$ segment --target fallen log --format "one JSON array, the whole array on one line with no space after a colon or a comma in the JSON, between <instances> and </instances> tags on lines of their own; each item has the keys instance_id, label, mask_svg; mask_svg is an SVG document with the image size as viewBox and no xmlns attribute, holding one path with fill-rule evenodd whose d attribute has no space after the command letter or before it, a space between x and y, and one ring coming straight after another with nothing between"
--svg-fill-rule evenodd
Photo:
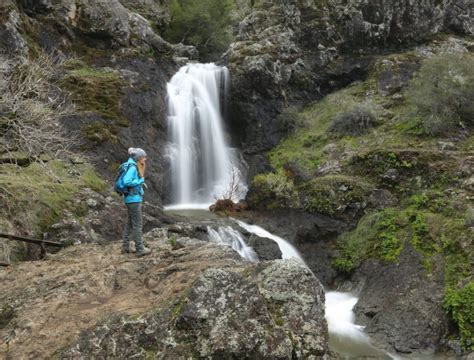
<instances>
[{"instance_id":1,"label":"fallen log","mask_svg":"<svg viewBox=\"0 0 474 360\"><path fill-rule=\"evenodd\" d=\"M6 234L0 233L0 238L5 238L9 240L22 241L24 242L36 244L42 246L46 245L56 247L65 247L62 243L44 240L27 238L14 235L10 234Z\"/></svg>"},{"instance_id":2,"label":"fallen log","mask_svg":"<svg viewBox=\"0 0 474 360\"><path fill-rule=\"evenodd\" d=\"M0 262L0 267L6 267L10 266L10 263Z\"/></svg>"}]
</instances>

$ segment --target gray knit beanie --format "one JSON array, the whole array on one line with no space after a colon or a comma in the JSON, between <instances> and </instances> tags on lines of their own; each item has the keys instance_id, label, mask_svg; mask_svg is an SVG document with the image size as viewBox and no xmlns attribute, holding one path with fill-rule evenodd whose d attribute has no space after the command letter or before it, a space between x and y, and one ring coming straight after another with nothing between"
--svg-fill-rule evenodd
<instances>
[{"instance_id":1,"label":"gray knit beanie","mask_svg":"<svg viewBox=\"0 0 474 360\"><path fill-rule=\"evenodd\" d=\"M146 152L143 149L139 148L129 148L128 151L128 153L133 159L138 160L147 156Z\"/></svg>"}]
</instances>

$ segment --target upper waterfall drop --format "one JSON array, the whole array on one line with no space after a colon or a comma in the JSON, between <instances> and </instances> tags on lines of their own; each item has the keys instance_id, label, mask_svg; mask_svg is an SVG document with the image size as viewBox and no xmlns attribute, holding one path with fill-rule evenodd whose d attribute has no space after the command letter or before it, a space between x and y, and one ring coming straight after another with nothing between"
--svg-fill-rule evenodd
<instances>
[{"instance_id":1,"label":"upper waterfall drop","mask_svg":"<svg viewBox=\"0 0 474 360\"><path fill-rule=\"evenodd\" d=\"M186 208L207 206L224 195L233 180L239 182L239 192L245 191L236 150L229 147L224 137L222 99L225 99L229 83L229 73L227 68L211 64L189 64L180 68L167 85L168 101L168 134L170 142L168 148L168 155L170 160L172 184L171 195L172 204Z\"/></svg>"}]
</instances>

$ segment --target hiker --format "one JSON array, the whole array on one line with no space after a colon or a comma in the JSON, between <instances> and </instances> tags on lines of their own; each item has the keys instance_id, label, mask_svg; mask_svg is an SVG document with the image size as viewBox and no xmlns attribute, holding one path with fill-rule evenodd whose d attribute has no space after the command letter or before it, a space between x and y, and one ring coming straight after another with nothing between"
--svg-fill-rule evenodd
<instances>
[{"instance_id":1,"label":"hiker","mask_svg":"<svg viewBox=\"0 0 474 360\"><path fill-rule=\"evenodd\" d=\"M142 238L142 197L144 193L143 186L145 185L144 176L145 170L146 152L139 148L129 148L128 152L130 157L124 165L126 169L123 175L123 184L127 190L124 197L124 201L127 207L128 217L123 234L123 240L122 253L130 253L130 235L135 242L136 256L139 257L150 254L152 251L144 246Z\"/></svg>"}]
</instances>

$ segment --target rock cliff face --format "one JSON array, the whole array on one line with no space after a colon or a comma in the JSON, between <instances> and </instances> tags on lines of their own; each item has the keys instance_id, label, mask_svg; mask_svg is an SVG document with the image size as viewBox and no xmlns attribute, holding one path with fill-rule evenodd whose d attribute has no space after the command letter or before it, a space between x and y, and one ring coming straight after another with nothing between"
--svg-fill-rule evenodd
<instances>
[{"instance_id":1,"label":"rock cliff face","mask_svg":"<svg viewBox=\"0 0 474 360\"><path fill-rule=\"evenodd\" d=\"M148 179L150 199L159 204L162 191L162 179L165 169L163 145L166 139L166 83L177 69L181 61L197 58L197 51L192 47L169 44L156 33L168 23L169 17L166 2L102 0L94 1L19 1L8 0L0 5L0 49L11 55L34 55L39 52L58 53L70 59L69 70L60 85L79 106L76 114L65 119L63 124L71 134L79 134L83 141L80 151L87 153L103 175L111 179L118 164L126 159L126 149L131 146L143 147L150 153Z\"/></svg>"},{"instance_id":2,"label":"rock cliff face","mask_svg":"<svg viewBox=\"0 0 474 360\"><path fill-rule=\"evenodd\" d=\"M179 238L174 244L167 239L166 231L158 229L145 236L154 253L146 258L138 259L131 255L119 255L119 244L106 246L82 245L70 248L41 262L22 264L0 272L0 355L7 358L44 357L57 356L61 358L94 357L129 357L186 358L196 356L209 358L282 359L329 359L327 326L324 317L324 292L319 282L306 267L297 261L279 260L257 264L243 262L236 252L226 247L195 239Z\"/></svg>"},{"instance_id":3,"label":"rock cliff face","mask_svg":"<svg viewBox=\"0 0 474 360\"><path fill-rule=\"evenodd\" d=\"M452 31L463 34L472 34L474 29L473 10L471 1L435 1L415 2L378 0L374 1L344 1L336 0L312 2L292 0L283 3L268 1L257 2L252 12L240 23L237 41L231 44L225 56L232 75L232 129L238 134L252 166L250 173L254 174L258 169L251 157L275 146L292 127L293 118L287 108L300 105L319 98L327 93L361 79L366 75L371 56L384 51L420 42L436 34Z\"/></svg>"}]
</instances>

